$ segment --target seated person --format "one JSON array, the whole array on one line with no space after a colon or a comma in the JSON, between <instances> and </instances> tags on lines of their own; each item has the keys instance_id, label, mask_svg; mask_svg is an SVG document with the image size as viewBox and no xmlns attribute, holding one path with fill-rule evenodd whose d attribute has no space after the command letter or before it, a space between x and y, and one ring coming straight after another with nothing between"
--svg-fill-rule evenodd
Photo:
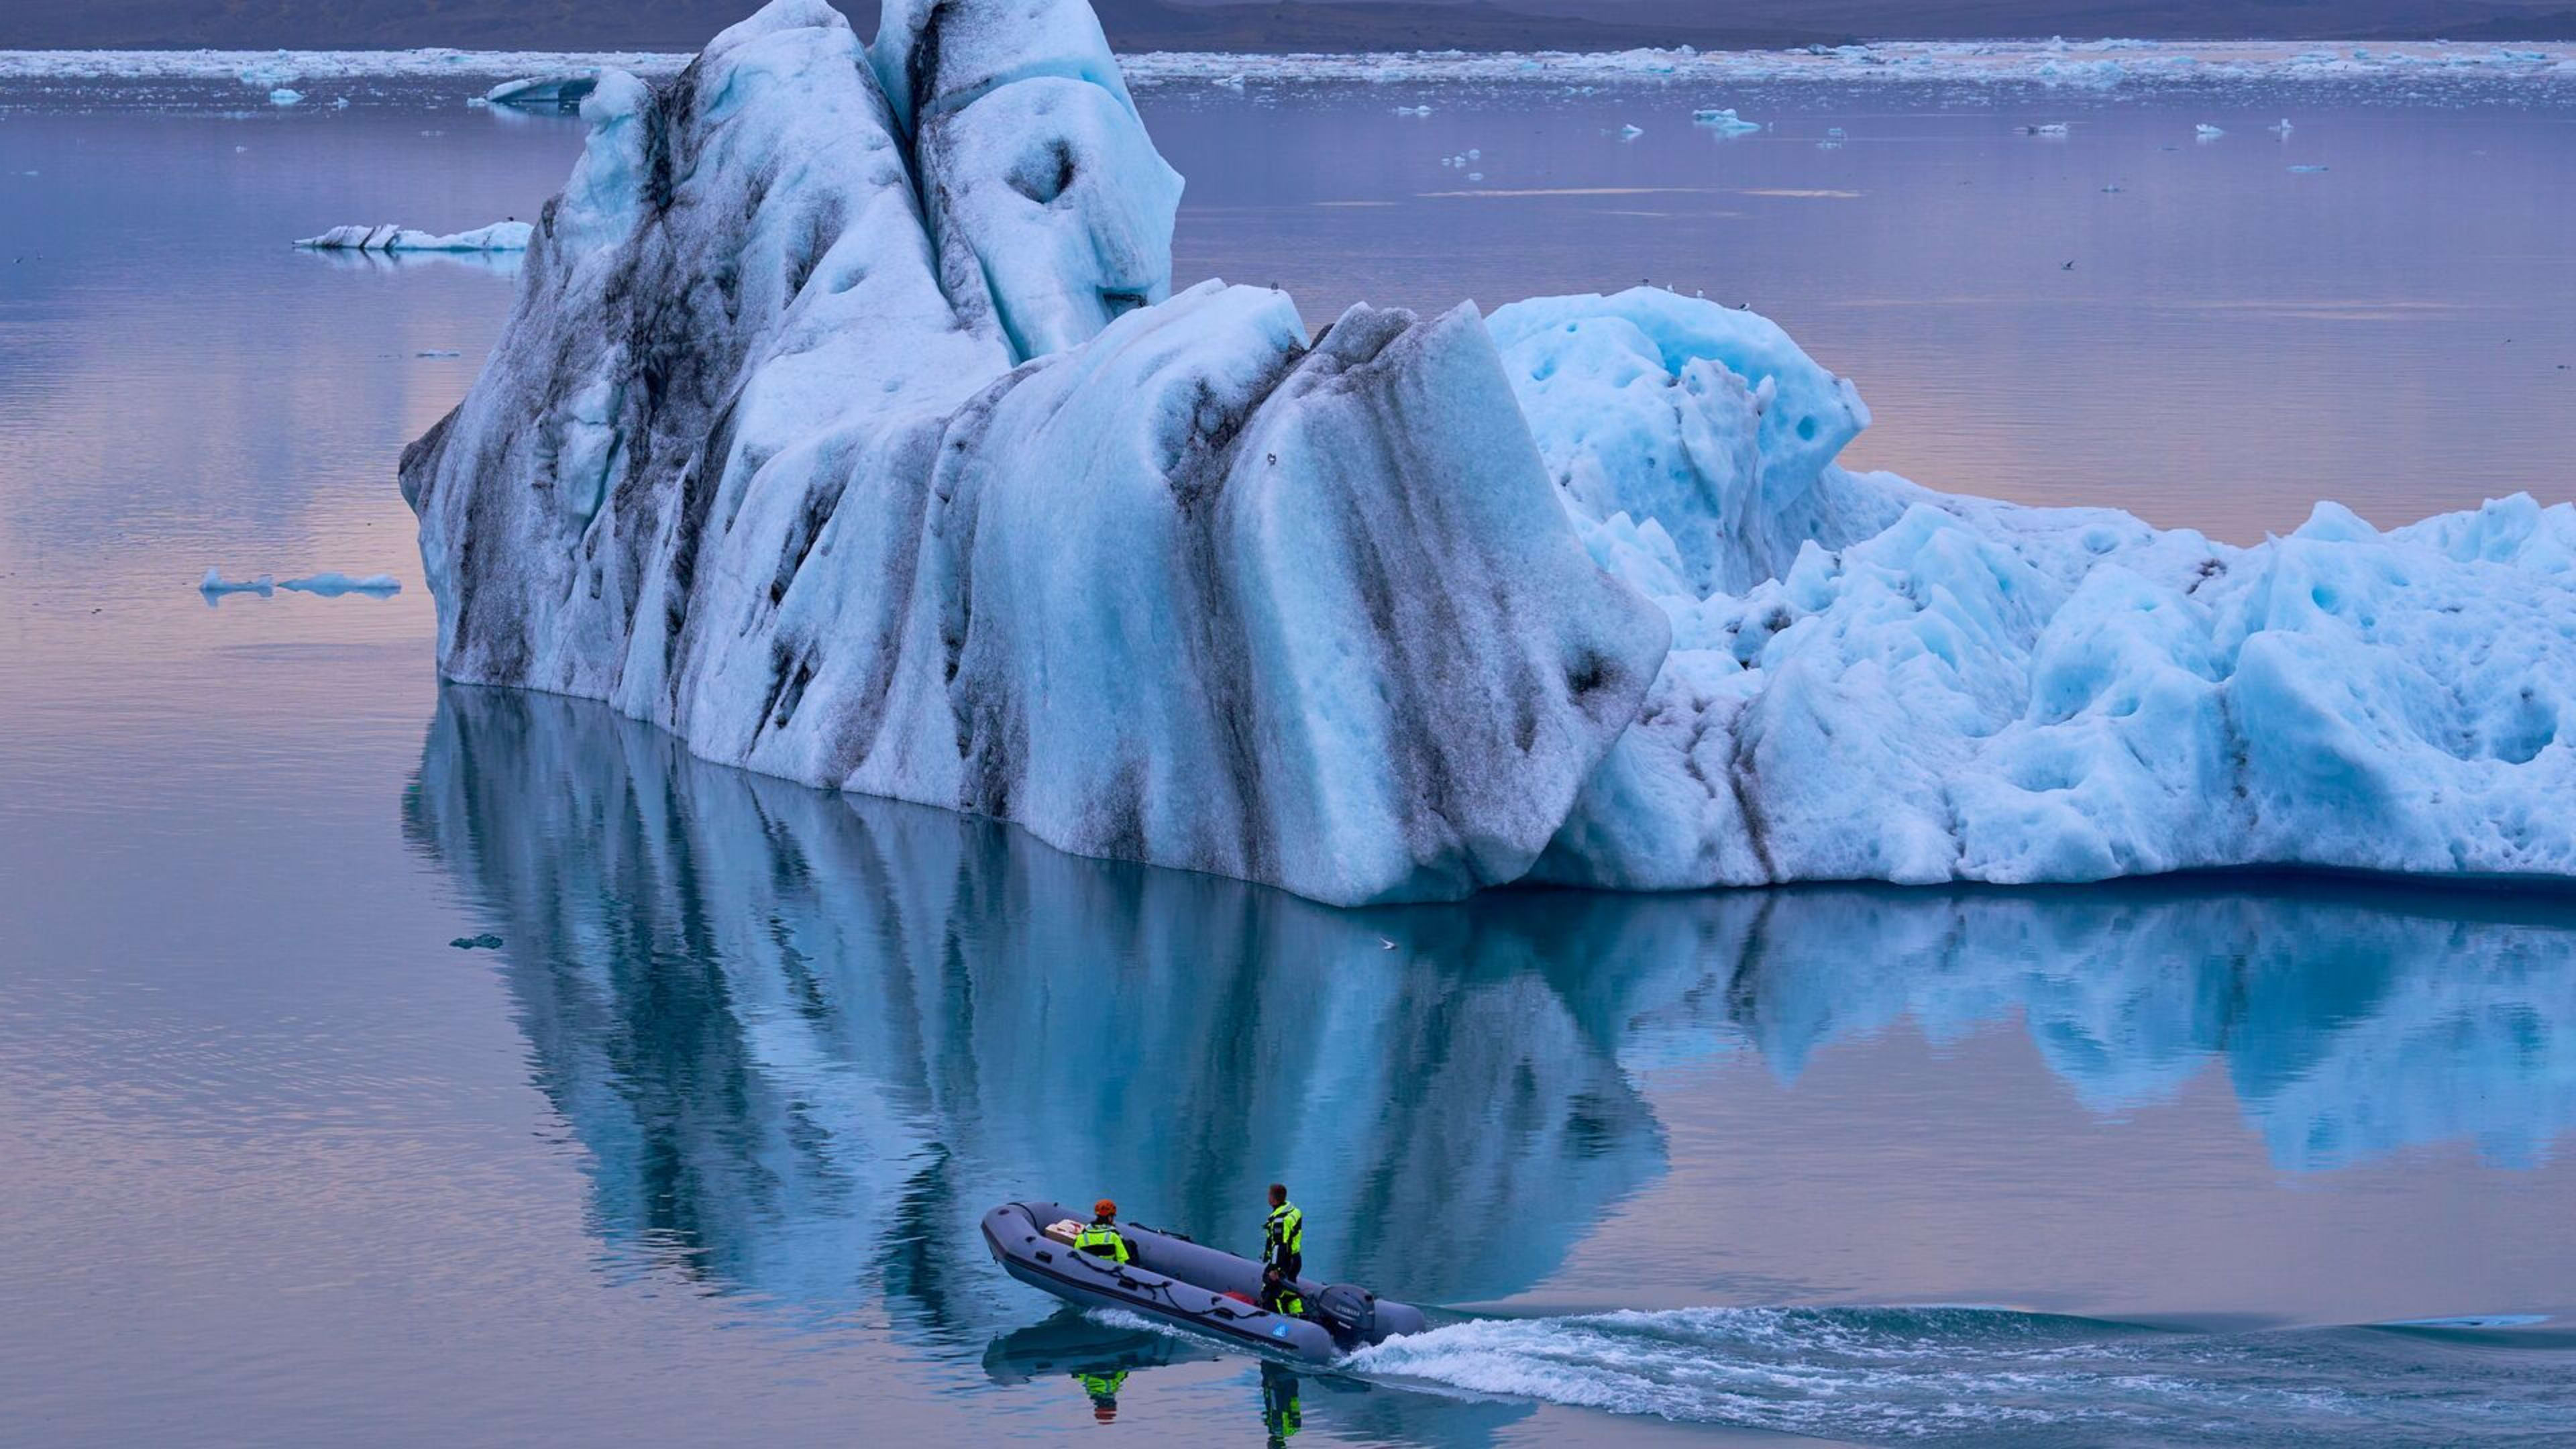
<instances>
[{"instance_id":1,"label":"seated person","mask_svg":"<svg viewBox=\"0 0 2576 1449\"><path fill-rule=\"evenodd\" d=\"M1077 1234L1072 1245L1075 1250L1109 1258L1122 1266L1132 1260L1132 1249L1115 1225L1117 1206L1113 1200L1103 1198L1096 1203L1094 1220Z\"/></svg>"}]
</instances>

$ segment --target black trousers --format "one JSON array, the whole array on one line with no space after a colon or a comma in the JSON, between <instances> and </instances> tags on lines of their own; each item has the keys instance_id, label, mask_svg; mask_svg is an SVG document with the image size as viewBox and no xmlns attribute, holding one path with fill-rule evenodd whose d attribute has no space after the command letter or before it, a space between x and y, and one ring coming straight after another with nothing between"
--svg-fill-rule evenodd
<instances>
[{"instance_id":1,"label":"black trousers","mask_svg":"<svg viewBox=\"0 0 2576 1449\"><path fill-rule=\"evenodd\" d=\"M1295 1283L1302 1273L1302 1254L1288 1252L1273 1262L1265 1272L1261 1295L1261 1306L1272 1312L1287 1312L1282 1300L1297 1296Z\"/></svg>"}]
</instances>

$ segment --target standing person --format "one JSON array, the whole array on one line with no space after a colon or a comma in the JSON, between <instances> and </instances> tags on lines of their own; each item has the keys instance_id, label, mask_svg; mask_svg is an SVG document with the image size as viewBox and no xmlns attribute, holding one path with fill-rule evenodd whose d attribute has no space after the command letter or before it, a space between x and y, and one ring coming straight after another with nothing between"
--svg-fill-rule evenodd
<instances>
[{"instance_id":1,"label":"standing person","mask_svg":"<svg viewBox=\"0 0 2576 1449\"><path fill-rule=\"evenodd\" d=\"M1266 1219L1262 1261L1263 1271L1262 1306L1276 1313L1301 1317L1305 1307L1296 1285L1302 1273L1302 1212L1289 1202L1284 1184L1274 1182L1268 1189L1269 1212Z\"/></svg>"},{"instance_id":2,"label":"standing person","mask_svg":"<svg viewBox=\"0 0 2576 1449\"><path fill-rule=\"evenodd\" d=\"M1132 1261L1132 1250L1116 1226L1117 1206L1113 1200L1104 1198L1096 1202L1094 1220L1076 1235L1072 1245L1075 1250L1110 1259L1122 1265Z\"/></svg>"}]
</instances>

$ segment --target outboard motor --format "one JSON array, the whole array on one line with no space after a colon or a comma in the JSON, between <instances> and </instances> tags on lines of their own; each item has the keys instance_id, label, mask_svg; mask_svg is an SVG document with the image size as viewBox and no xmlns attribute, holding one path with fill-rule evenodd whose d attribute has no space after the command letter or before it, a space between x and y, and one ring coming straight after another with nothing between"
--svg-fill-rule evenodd
<instances>
[{"instance_id":1,"label":"outboard motor","mask_svg":"<svg viewBox=\"0 0 2576 1449\"><path fill-rule=\"evenodd\" d=\"M1347 1348L1376 1341L1377 1296L1366 1290L1349 1284L1331 1284L1320 1290L1314 1299L1313 1316L1324 1325L1339 1345Z\"/></svg>"}]
</instances>

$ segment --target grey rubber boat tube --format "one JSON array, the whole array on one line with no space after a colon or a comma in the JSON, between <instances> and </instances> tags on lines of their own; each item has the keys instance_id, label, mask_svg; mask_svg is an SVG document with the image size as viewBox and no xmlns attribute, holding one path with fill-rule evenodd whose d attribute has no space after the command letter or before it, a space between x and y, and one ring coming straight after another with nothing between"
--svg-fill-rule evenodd
<instances>
[{"instance_id":1,"label":"grey rubber boat tube","mask_svg":"<svg viewBox=\"0 0 2576 1449\"><path fill-rule=\"evenodd\" d=\"M1046 1202L1013 1202L993 1208L982 1218L981 1231L993 1258L1015 1279L1083 1307L1120 1309L1195 1331L1246 1350L1324 1365L1360 1347L1425 1328L1422 1312L1349 1285L1327 1285L1300 1278L1297 1289L1308 1305L1308 1317L1275 1314L1229 1293L1258 1300L1262 1275L1257 1262L1151 1228L1120 1225L1132 1251L1132 1261L1123 1265L1096 1255L1077 1252L1044 1234L1046 1226L1063 1220L1088 1221L1086 1216Z\"/></svg>"}]
</instances>

